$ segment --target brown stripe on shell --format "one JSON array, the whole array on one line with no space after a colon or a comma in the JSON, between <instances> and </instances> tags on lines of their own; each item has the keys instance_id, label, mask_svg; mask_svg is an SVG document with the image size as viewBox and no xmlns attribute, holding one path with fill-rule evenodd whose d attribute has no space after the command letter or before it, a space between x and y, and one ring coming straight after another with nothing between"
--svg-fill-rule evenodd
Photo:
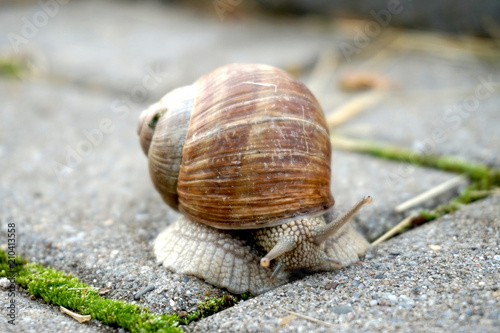
<instances>
[{"instance_id":1,"label":"brown stripe on shell","mask_svg":"<svg viewBox=\"0 0 500 333\"><path fill-rule=\"evenodd\" d=\"M317 101L305 86L288 74L271 66L234 64L222 67L206 75L197 81L198 91L183 152L177 190L180 202L180 210L192 219L219 228L253 228L276 224L294 217L317 214L331 207L334 202L330 192L330 160L331 152L328 132L322 111Z\"/></svg>"}]
</instances>

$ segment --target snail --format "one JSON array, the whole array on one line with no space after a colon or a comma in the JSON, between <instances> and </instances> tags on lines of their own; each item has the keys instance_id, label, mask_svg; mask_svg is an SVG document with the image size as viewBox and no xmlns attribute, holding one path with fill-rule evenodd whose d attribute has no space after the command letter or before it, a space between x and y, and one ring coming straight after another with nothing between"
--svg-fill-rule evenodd
<instances>
[{"instance_id":1,"label":"snail","mask_svg":"<svg viewBox=\"0 0 500 333\"><path fill-rule=\"evenodd\" d=\"M173 90L140 114L138 126L141 147L148 158L151 180L167 205L180 212L182 217L162 231L155 241L154 249L157 260L172 272L197 276L211 284L237 294L247 292L258 294L288 281L295 272L330 271L356 262L369 248L369 244L348 221L365 204L371 202L372 197L366 196L347 213L332 222L331 211L334 201L330 188L331 168L331 150L328 131L322 110L318 102L305 85L284 71L268 65L250 64L231 64L216 69L197 80L194 84Z\"/></svg>"}]
</instances>

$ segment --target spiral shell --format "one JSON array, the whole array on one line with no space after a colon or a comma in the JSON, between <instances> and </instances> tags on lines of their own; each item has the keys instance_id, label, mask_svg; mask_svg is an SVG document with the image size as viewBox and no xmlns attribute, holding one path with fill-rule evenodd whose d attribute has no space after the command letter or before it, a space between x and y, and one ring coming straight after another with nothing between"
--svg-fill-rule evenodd
<instances>
[{"instance_id":1,"label":"spiral shell","mask_svg":"<svg viewBox=\"0 0 500 333\"><path fill-rule=\"evenodd\" d=\"M309 90L300 82L282 70L266 65L244 64L233 64L218 68L202 77L192 85L174 90L141 114L138 130L143 150L148 157L151 178L166 203L192 220L223 229L244 229L274 226L298 217L319 215L335 204L330 191L330 169L331 151L328 131L321 107Z\"/></svg>"}]
</instances>

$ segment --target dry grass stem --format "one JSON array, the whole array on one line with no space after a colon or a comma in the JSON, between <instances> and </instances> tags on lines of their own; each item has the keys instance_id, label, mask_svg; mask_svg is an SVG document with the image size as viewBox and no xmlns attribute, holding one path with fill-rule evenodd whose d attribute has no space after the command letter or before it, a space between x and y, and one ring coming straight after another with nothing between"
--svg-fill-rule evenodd
<instances>
[{"instance_id":1,"label":"dry grass stem","mask_svg":"<svg viewBox=\"0 0 500 333\"><path fill-rule=\"evenodd\" d=\"M391 47L393 43L397 41L399 37L400 32L396 29L387 29L381 34L380 38L376 40L372 48L373 51L369 58L360 65L361 68L367 69L382 68L387 65L391 61L391 57L394 53L394 49Z\"/></svg>"},{"instance_id":2,"label":"dry grass stem","mask_svg":"<svg viewBox=\"0 0 500 333\"><path fill-rule=\"evenodd\" d=\"M440 195L456 187L467 183L467 177L464 175L460 175L438 185L406 201L395 207L394 211L399 213L407 210L418 205L423 203Z\"/></svg>"},{"instance_id":3,"label":"dry grass stem","mask_svg":"<svg viewBox=\"0 0 500 333\"><path fill-rule=\"evenodd\" d=\"M359 114L365 111L379 103L388 96L386 93L378 91L373 91L371 92L364 93L357 97L355 97L342 105L328 115L326 119L327 125L330 129L331 128L335 127L345 122Z\"/></svg>"},{"instance_id":4,"label":"dry grass stem","mask_svg":"<svg viewBox=\"0 0 500 333\"><path fill-rule=\"evenodd\" d=\"M315 65L311 72L309 79L308 87L321 101L324 89L330 79L333 72L337 66L338 60L338 55L334 50L329 48L321 52Z\"/></svg>"},{"instance_id":5,"label":"dry grass stem","mask_svg":"<svg viewBox=\"0 0 500 333\"><path fill-rule=\"evenodd\" d=\"M352 71L354 72L349 72L343 75L340 80L339 83L340 88L345 91L352 91L375 90L386 90L395 87L395 83L390 79L382 73L373 72L367 71Z\"/></svg>"},{"instance_id":6,"label":"dry grass stem","mask_svg":"<svg viewBox=\"0 0 500 333\"><path fill-rule=\"evenodd\" d=\"M479 190L471 191L470 190L469 195L474 196L486 196L494 194L500 194L500 188L494 188L496 189L488 190Z\"/></svg>"},{"instance_id":7,"label":"dry grass stem","mask_svg":"<svg viewBox=\"0 0 500 333\"><path fill-rule=\"evenodd\" d=\"M344 137L332 135L331 134L330 139L332 148L333 148L350 151L356 151L365 149L369 147L369 143L361 140L357 140L351 139Z\"/></svg>"},{"instance_id":8,"label":"dry grass stem","mask_svg":"<svg viewBox=\"0 0 500 333\"><path fill-rule=\"evenodd\" d=\"M412 221L419 215L414 213L407 217L398 224L392 228L387 232L376 240L371 244L373 247L376 246L390 238L396 234L400 232L401 229L411 226Z\"/></svg>"},{"instance_id":9,"label":"dry grass stem","mask_svg":"<svg viewBox=\"0 0 500 333\"><path fill-rule=\"evenodd\" d=\"M448 88L450 87L435 89L418 89L403 91L400 90L395 93L392 100L401 99L404 103L408 103L410 99L411 100L415 99L418 101L427 101L431 99L449 100L451 102L460 100L463 96L474 95L477 86L470 86L471 87ZM500 88L500 84L493 82L492 85L493 90L491 94L494 96L498 96L500 92L498 88Z\"/></svg>"},{"instance_id":10,"label":"dry grass stem","mask_svg":"<svg viewBox=\"0 0 500 333\"><path fill-rule=\"evenodd\" d=\"M297 317L293 314L289 314L291 315L288 315L284 317L280 320L280 324L281 326L285 326L289 324L294 318L296 318Z\"/></svg>"},{"instance_id":11,"label":"dry grass stem","mask_svg":"<svg viewBox=\"0 0 500 333\"><path fill-rule=\"evenodd\" d=\"M402 50L413 50L422 51L444 58L451 59L477 61L477 56L493 58L497 58L499 53L495 46L494 41L479 38L463 36L457 37L451 37L441 34L436 33L406 32L401 32L397 40L389 46Z\"/></svg>"},{"instance_id":12,"label":"dry grass stem","mask_svg":"<svg viewBox=\"0 0 500 333\"><path fill-rule=\"evenodd\" d=\"M74 319L81 323L84 323L91 320L91 316L89 315L81 315L72 311L61 306L60 305L60 310L64 313L70 316Z\"/></svg>"},{"instance_id":13,"label":"dry grass stem","mask_svg":"<svg viewBox=\"0 0 500 333\"><path fill-rule=\"evenodd\" d=\"M334 324L316 319L316 318L311 317L295 312L289 310L284 308L281 309L287 312L300 318L304 319L321 324L329 327L333 327L334 325Z\"/></svg>"}]
</instances>

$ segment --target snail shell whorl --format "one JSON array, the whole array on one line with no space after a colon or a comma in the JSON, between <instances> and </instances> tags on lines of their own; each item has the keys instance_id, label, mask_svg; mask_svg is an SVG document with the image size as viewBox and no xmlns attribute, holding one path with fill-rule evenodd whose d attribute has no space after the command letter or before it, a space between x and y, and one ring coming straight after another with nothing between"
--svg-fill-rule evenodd
<instances>
[{"instance_id":1,"label":"snail shell whorl","mask_svg":"<svg viewBox=\"0 0 500 333\"><path fill-rule=\"evenodd\" d=\"M177 210L179 202L177 191L177 183L182 156L182 152L185 141L190 118L196 93L196 85L192 85L175 89L166 95L157 103L151 106L141 114L138 125L138 132L142 149L149 159L149 166L151 179L156 188L166 203L171 207Z\"/></svg>"},{"instance_id":2,"label":"snail shell whorl","mask_svg":"<svg viewBox=\"0 0 500 333\"><path fill-rule=\"evenodd\" d=\"M165 201L173 207L178 207L189 218L218 228L231 229L241 229L265 227L280 224L293 218L318 214L327 210L335 203L330 192L330 163L331 151L328 131L321 107L309 90L300 82L284 71L265 65L235 64L221 67L202 77L193 85L180 92L173 91L141 115L140 126L141 144L149 159L151 178ZM155 114L163 112L153 132L149 125ZM180 95L180 102L174 102L174 95ZM177 112L171 105L175 103L180 106Z\"/></svg>"}]
</instances>

